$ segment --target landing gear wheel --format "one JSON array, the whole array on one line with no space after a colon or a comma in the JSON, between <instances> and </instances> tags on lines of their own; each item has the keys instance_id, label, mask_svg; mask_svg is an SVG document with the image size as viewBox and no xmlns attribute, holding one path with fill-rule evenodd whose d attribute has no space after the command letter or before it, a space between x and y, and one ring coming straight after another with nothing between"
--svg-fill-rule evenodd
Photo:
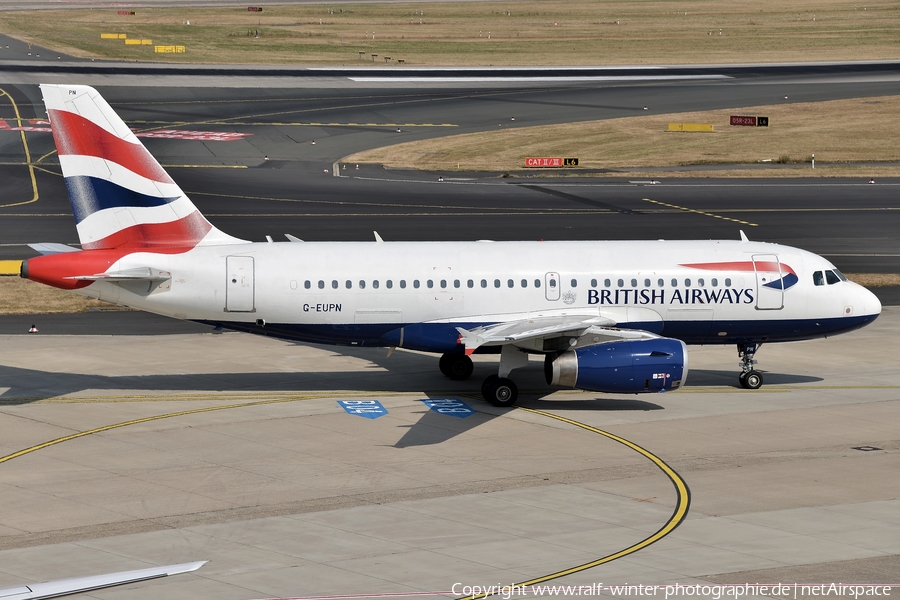
<instances>
[{"instance_id":1,"label":"landing gear wheel","mask_svg":"<svg viewBox=\"0 0 900 600\"><path fill-rule=\"evenodd\" d=\"M743 387L754 390L760 388L763 384L763 377L760 372L753 370L746 373L742 373L740 377L740 382Z\"/></svg>"},{"instance_id":2,"label":"landing gear wheel","mask_svg":"<svg viewBox=\"0 0 900 600\"><path fill-rule=\"evenodd\" d=\"M483 398L487 399L488 395L487 391L491 385L493 385L501 378L496 374L491 374L484 380L481 386L481 391Z\"/></svg>"},{"instance_id":3,"label":"landing gear wheel","mask_svg":"<svg viewBox=\"0 0 900 600\"><path fill-rule=\"evenodd\" d=\"M494 406L503 407L508 407L514 405L518 397L518 390L516 384L510 379L497 377L494 381L489 377L483 386L482 391L484 399Z\"/></svg>"},{"instance_id":4,"label":"landing gear wheel","mask_svg":"<svg viewBox=\"0 0 900 600\"><path fill-rule=\"evenodd\" d=\"M757 390L762 387L762 374L758 371L751 371L748 373L741 373L741 385L750 390Z\"/></svg>"},{"instance_id":5,"label":"landing gear wheel","mask_svg":"<svg viewBox=\"0 0 900 600\"><path fill-rule=\"evenodd\" d=\"M468 379L473 372L474 366L472 361L468 356L460 354L443 354L439 361L439 367L442 374L451 379L459 381Z\"/></svg>"}]
</instances>

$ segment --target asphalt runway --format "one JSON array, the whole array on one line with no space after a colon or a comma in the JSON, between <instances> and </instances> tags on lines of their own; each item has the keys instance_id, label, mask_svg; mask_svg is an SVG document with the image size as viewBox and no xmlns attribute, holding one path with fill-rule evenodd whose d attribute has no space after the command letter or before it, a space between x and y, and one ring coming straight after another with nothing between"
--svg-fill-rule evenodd
<instances>
[{"instance_id":1,"label":"asphalt runway","mask_svg":"<svg viewBox=\"0 0 900 600\"><path fill-rule=\"evenodd\" d=\"M0 461L0 499L0 586L209 558L199 573L92 594L99 598L213 597L242 598L379 593L400 596L426 591L449 593L454 584L519 582L602 561L552 582L573 584L801 581L892 582L899 569L898 468L896 357L900 317L890 306L873 326L836 339L764 347L758 357L768 385L756 393L737 388L734 348L693 347L687 389L660 397L616 397L547 390L537 364L521 371L522 409L494 410L472 396L493 362L480 356L473 380L462 386L437 376L435 357L399 352L387 360L381 350L336 350L247 336L172 329L154 317L123 313L48 318L39 335L17 335L20 317L0 318ZM339 159L361 149L419 138L491 129L661 112L865 96L897 93L893 76L792 75L704 82L429 85L354 83L342 79L250 89L248 78L196 77L192 85L139 87L134 80L103 75L100 90L134 127L250 134L231 141L148 138L143 140L213 223L229 233L254 240L289 233L308 240L394 239L636 239L749 238L791 244L824 254L844 271L897 273L900 180L669 180L508 178L466 173L422 174L340 166ZM28 241L78 242L49 132L0 130L0 258L28 258ZM0 115L11 126L43 116L38 89L2 73ZM378 400L388 414L369 420L343 410L337 400ZM441 414L420 400L460 400L472 410L464 419ZM594 430L621 436L669 465L674 478L641 453Z\"/></svg>"}]
</instances>

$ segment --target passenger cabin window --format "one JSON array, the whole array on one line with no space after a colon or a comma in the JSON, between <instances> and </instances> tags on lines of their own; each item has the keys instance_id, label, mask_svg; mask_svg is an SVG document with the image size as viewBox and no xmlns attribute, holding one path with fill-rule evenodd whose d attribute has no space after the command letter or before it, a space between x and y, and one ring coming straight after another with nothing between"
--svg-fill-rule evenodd
<instances>
[{"instance_id":1,"label":"passenger cabin window","mask_svg":"<svg viewBox=\"0 0 900 600\"><path fill-rule=\"evenodd\" d=\"M825 271L826 280L828 285L832 285L841 282L840 278L831 270Z\"/></svg>"},{"instance_id":2,"label":"passenger cabin window","mask_svg":"<svg viewBox=\"0 0 900 600\"><path fill-rule=\"evenodd\" d=\"M413 286L416 290L417 289L420 287L420 281L416 279L417 280L413 280Z\"/></svg>"},{"instance_id":3,"label":"passenger cabin window","mask_svg":"<svg viewBox=\"0 0 900 600\"><path fill-rule=\"evenodd\" d=\"M454 280L454 288L460 288L461 283L460 280L456 279L458 280Z\"/></svg>"},{"instance_id":4,"label":"passenger cabin window","mask_svg":"<svg viewBox=\"0 0 900 600\"><path fill-rule=\"evenodd\" d=\"M711 283L713 287L717 287L718 285L718 279L716 278L712 278Z\"/></svg>"},{"instance_id":5,"label":"passenger cabin window","mask_svg":"<svg viewBox=\"0 0 900 600\"><path fill-rule=\"evenodd\" d=\"M617 283L618 287L624 287L624 280L622 279L618 279Z\"/></svg>"},{"instance_id":6,"label":"passenger cabin window","mask_svg":"<svg viewBox=\"0 0 900 600\"><path fill-rule=\"evenodd\" d=\"M440 282L440 286L443 290L444 289L447 287L447 281L445 280L441 280Z\"/></svg>"},{"instance_id":7,"label":"passenger cabin window","mask_svg":"<svg viewBox=\"0 0 900 600\"><path fill-rule=\"evenodd\" d=\"M365 280L360 280L359 283L359 288L361 289L365 289L366 285L366 284Z\"/></svg>"},{"instance_id":8,"label":"passenger cabin window","mask_svg":"<svg viewBox=\"0 0 900 600\"><path fill-rule=\"evenodd\" d=\"M577 288L577 279L573 279L575 278L571 279L571 287L575 288L576 286Z\"/></svg>"},{"instance_id":9,"label":"passenger cabin window","mask_svg":"<svg viewBox=\"0 0 900 600\"><path fill-rule=\"evenodd\" d=\"M651 285L651 280L648 278L644 280L644 287L650 287Z\"/></svg>"},{"instance_id":10,"label":"passenger cabin window","mask_svg":"<svg viewBox=\"0 0 900 600\"><path fill-rule=\"evenodd\" d=\"M704 287L705 283L704 279L700 278L699 280L698 278L698 284L700 287Z\"/></svg>"},{"instance_id":11,"label":"passenger cabin window","mask_svg":"<svg viewBox=\"0 0 900 600\"><path fill-rule=\"evenodd\" d=\"M338 289L339 285L339 283L337 280L333 280L332 283L332 288L334 289Z\"/></svg>"},{"instance_id":12,"label":"passenger cabin window","mask_svg":"<svg viewBox=\"0 0 900 600\"><path fill-rule=\"evenodd\" d=\"M598 279L591 279L591 286L592 288L596 288L598 283L597 280Z\"/></svg>"},{"instance_id":13,"label":"passenger cabin window","mask_svg":"<svg viewBox=\"0 0 900 600\"><path fill-rule=\"evenodd\" d=\"M609 279L605 279L604 282L604 287L608 288L611 287L611 280Z\"/></svg>"},{"instance_id":14,"label":"passenger cabin window","mask_svg":"<svg viewBox=\"0 0 900 600\"><path fill-rule=\"evenodd\" d=\"M732 283L732 281L730 278L726 278L725 281L725 286L727 287L731 287Z\"/></svg>"},{"instance_id":15,"label":"passenger cabin window","mask_svg":"<svg viewBox=\"0 0 900 600\"><path fill-rule=\"evenodd\" d=\"M430 289L434 287L434 285L433 280L427 280L426 283L427 287Z\"/></svg>"},{"instance_id":16,"label":"passenger cabin window","mask_svg":"<svg viewBox=\"0 0 900 600\"><path fill-rule=\"evenodd\" d=\"M379 287L379 281L377 280L373 280L372 285L373 289L378 289Z\"/></svg>"},{"instance_id":17,"label":"passenger cabin window","mask_svg":"<svg viewBox=\"0 0 900 600\"><path fill-rule=\"evenodd\" d=\"M541 281L540 279L536 279L535 278L534 283L535 288L540 288L541 286Z\"/></svg>"},{"instance_id":18,"label":"passenger cabin window","mask_svg":"<svg viewBox=\"0 0 900 600\"><path fill-rule=\"evenodd\" d=\"M400 280L399 283L401 289L405 289L407 284L405 280Z\"/></svg>"},{"instance_id":19,"label":"passenger cabin window","mask_svg":"<svg viewBox=\"0 0 900 600\"><path fill-rule=\"evenodd\" d=\"M672 287L676 287L678 286L678 282L677 279L673 278L671 281L671 283Z\"/></svg>"},{"instance_id":20,"label":"passenger cabin window","mask_svg":"<svg viewBox=\"0 0 900 600\"><path fill-rule=\"evenodd\" d=\"M690 287L691 285L691 279L687 278L684 281L685 287Z\"/></svg>"},{"instance_id":21,"label":"passenger cabin window","mask_svg":"<svg viewBox=\"0 0 900 600\"><path fill-rule=\"evenodd\" d=\"M658 283L658 287L663 288L664 286L664 279L660 278L657 283Z\"/></svg>"},{"instance_id":22,"label":"passenger cabin window","mask_svg":"<svg viewBox=\"0 0 900 600\"><path fill-rule=\"evenodd\" d=\"M636 288L638 284L638 283L637 279L632 278L631 281L631 286L632 288Z\"/></svg>"},{"instance_id":23,"label":"passenger cabin window","mask_svg":"<svg viewBox=\"0 0 900 600\"><path fill-rule=\"evenodd\" d=\"M813 281L815 286L824 286L825 284L823 271L817 271L813 273Z\"/></svg>"},{"instance_id":24,"label":"passenger cabin window","mask_svg":"<svg viewBox=\"0 0 900 600\"><path fill-rule=\"evenodd\" d=\"M346 279L345 284L346 289L352 289L352 281Z\"/></svg>"},{"instance_id":25,"label":"passenger cabin window","mask_svg":"<svg viewBox=\"0 0 900 600\"><path fill-rule=\"evenodd\" d=\"M388 289L392 289L393 285L393 284L392 280L387 280L386 282L386 286Z\"/></svg>"},{"instance_id":26,"label":"passenger cabin window","mask_svg":"<svg viewBox=\"0 0 900 600\"><path fill-rule=\"evenodd\" d=\"M487 284L487 280L483 279L481 281L481 287L483 288L487 288L488 282Z\"/></svg>"},{"instance_id":27,"label":"passenger cabin window","mask_svg":"<svg viewBox=\"0 0 900 600\"><path fill-rule=\"evenodd\" d=\"M512 279L508 279L507 286L508 284L508 288L513 288L514 286L514 280Z\"/></svg>"},{"instance_id":28,"label":"passenger cabin window","mask_svg":"<svg viewBox=\"0 0 900 600\"><path fill-rule=\"evenodd\" d=\"M528 284L527 279L522 279L521 282L521 287L526 289Z\"/></svg>"},{"instance_id":29,"label":"passenger cabin window","mask_svg":"<svg viewBox=\"0 0 900 600\"><path fill-rule=\"evenodd\" d=\"M319 280L318 283L318 288L320 289L324 289L325 287L325 283L323 280Z\"/></svg>"},{"instance_id":30,"label":"passenger cabin window","mask_svg":"<svg viewBox=\"0 0 900 600\"><path fill-rule=\"evenodd\" d=\"M467 282L467 287L469 288L473 288L474 286L474 281L471 279L470 278Z\"/></svg>"},{"instance_id":31,"label":"passenger cabin window","mask_svg":"<svg viewBox=\"0 0 900 600\"><path fill-rule=\"evenodd\" d=\"M304 283L304 288L306 289L310 289L311 287L311 282L308 280L307 279Z\"/></svg>"}]
</instances>

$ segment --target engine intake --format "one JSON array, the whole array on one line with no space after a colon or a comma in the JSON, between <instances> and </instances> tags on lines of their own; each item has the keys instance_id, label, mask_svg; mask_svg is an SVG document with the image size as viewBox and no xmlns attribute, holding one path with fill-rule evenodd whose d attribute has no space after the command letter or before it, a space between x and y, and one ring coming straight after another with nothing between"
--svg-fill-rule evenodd
<instances>
[{"instance_id":1,"label":"engine intake","mask_svg":"<svg viewBox=\"0 0 900 600\"><path fill-rule=\"evenodd\" d=\"M688 360L686 346L682 341L668 338L658 338L649 340L625 340L594 345L556 355L548 355L545 361L545 374L548 384L599 392L618 393L638 393L661 392L680 388L686 380L688 372Z\"/></svg>"}]
</instances>

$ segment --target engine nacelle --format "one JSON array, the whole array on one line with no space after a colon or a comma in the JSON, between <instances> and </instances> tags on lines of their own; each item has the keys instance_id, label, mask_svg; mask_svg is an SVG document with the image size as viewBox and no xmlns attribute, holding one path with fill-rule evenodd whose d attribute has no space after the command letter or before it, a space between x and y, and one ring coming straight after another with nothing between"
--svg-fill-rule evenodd
<instances>
[{"instance_id":1,"label":"engine nacelle","mask_svg":"<svg viewBox=\"0 0 900 600\"><path fill-rule=\"evenodd\" d=\"M637 393L660 392L681 388L686 380L688 372L688 358L686 346L682 341L669 338L658 338L647 340L625 340L599 344L565 352L557 356L549 355L545 362L545 376L549 384L600 392L619 393Z\"/></svg>"}]
</instances>

